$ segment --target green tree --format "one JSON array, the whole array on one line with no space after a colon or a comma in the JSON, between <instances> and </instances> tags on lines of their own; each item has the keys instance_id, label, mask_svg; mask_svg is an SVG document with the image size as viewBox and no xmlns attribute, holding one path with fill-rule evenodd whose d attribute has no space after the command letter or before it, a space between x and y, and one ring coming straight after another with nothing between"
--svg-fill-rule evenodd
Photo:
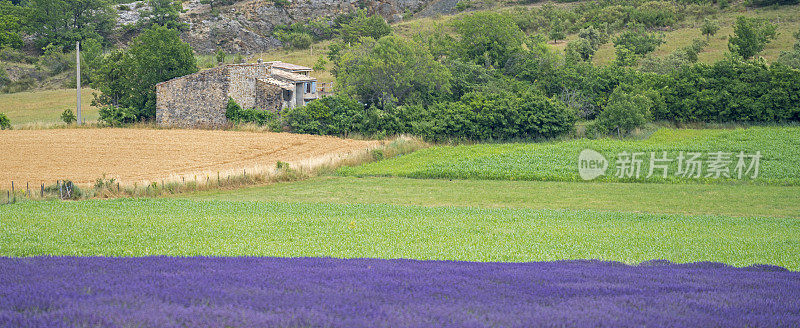
<instances>
[{"instance_id":1,"label":"green tree","mask_svg":"<svg viewBox=\"0 0 800 328\"><path fill-rule=\"evenodd\" d=\"M578 34L579 38L587 40L594 50L598 49L601 45L606 43L608 40L608 36L605 32L600 29L591 26L580 30Z\"/></svg>"},{"instance_id":2,"label":"green tree","mask_svg":"<svg viewBox=\"0 0 800 328\"><path fill-rule=\"evenodd\" d=\"M701 25L701 30L702 34L706 36L706 40L709 41L711 37L715 35L720 28L719 24L715 21L713 21L707 18L705 18L702 27Z\"/></svg>"},{"instance_id":3,"label":"green tree","mask_svg":"<svg viewBox=\"0 0 800 328\"><path fill-rule=\"evenodd\" d=\"M598 116L598 124L605 128L609 132L615 133L619 136L626 135L631 131L646 124L651 118L650 110L653 104L650 99L628 86L620 85L614 91L611 95L608 104Z\"/></svg>"},{"instance_id":4,"label":"green tree","mask_svg":"<svg viewBox=\"0 0 800 328\"><path fill-rule=\"evenodd\" d=\"M313 67L314 70L317 71L324 71L326 70L325 66L327 63L324 56L322 55L320 55L318 59L315 63Z\"/></svg>"},{"instance_id":5,"label":"green tree","mask_svg":"<svg viewBox=\"0 0 800 328\"><path fill-rule=\"evenodd\" d=\"M360 10L355 18L348 23L341 26L340 31L340 35L345 43L354 43L363 37L370 37L376 40L391 33L391 28L381 16L377 15L367 16L366 11Z\"/></svg>"},{"instance_id":6,"label":"green tree","mask_svg":"<svg viewBox=\"0 0 800 328\"><path fill-rule=\"evenodd\" d=\"M129 63L129 69L126 86L129 92L125 98L126 106L137 110L137 119L151 119L155 117L155 84L174 78L193 73L198 71L196 61L191 46L180 39L178 31L155 25L153 28L147 29L134 39L127 51Z\"/></svg>"},{"instance_id":7,"label":"green tree","mask_svg":"<svg viewBox=\"0 0 800 328\"><path fill-rule=\"evenodd\" d=\"M116 107L120 105L120 101L125 95L127 90L125 84L128 77L126 63L128 56L123 50L115 50L97 59L97 63L92 70L92 76L90 86L94 89L100 91L100 94L94 93L93 106L97 107L101 107L105 105Z\"/></svg>"},{"instance_id":8,"label":"green tree","mask_svg":"<svg viewBox=\"0 0 800 328\"><path fill-rule=\"evenodd\" d=\"M548 36L550 40L554 41L554 43L558 43L559 40L562 40L566 38L566 34L565 30L564 25L560 20L554 20L551 25L549 32L548 31Z\"/></svg>"},{"instance_id":9,"label":"green tree","mask_svg":"<svg viewBox=\"0 0 800 328\"><path fill-rule=\"evenodd\" d=\"M398 36L386 36L376 41L366 37L361 43L343 51L334 63L334 70L339 87L347 94L355 97L368 105L375 104L382 108L392 104L402 104L415 101L428 101L449 90L450 73L443 65L436 61L425 47L412 40L407 40Z\"/></svg>"},{"instance_id":10,"label":"green tree","mask_svg":"<svg viewBox=\"0 0 800 328\"><path fill-rule=\"evenodd\" d=\"M182 6L181 3L174 0L148 0L147 3L149 5L150 9L142 13L142 17L146 23L146 26L158 25L176 29L184 29L187 25L180 20L180 14L182 10Z\"/></svg>"},{"instance_id":11,"label":"green tree","mask_svg":"<svg viewBox=\"0 0 800 328\"><path fill-rule=\"evenodd\" d=\"M226 54L224 50L220 48L220 49L217 50L215 54L215 58L218 65L221 64L223 64L225 60Z\"/></svg>"},{"instance_id":12,"label":"green tree","mask_svg":"<svg viewBox=\"0 0 800 328\"><path fill-rule=\"evenodd\" d=\"M748 59L753 57L763 50L766 44L777 37L776 26L764 19L756 18L750 18L743 16L738 16L734 26L734 35L730 37L728 47L731 53L737 54L743 58Z\"/></svg>"},{"instance_id":13,"label":"green tree","mask_svg":"<svg viewBox=\"0 0 800 328\"><path fill-rule=\"evenodd\" d=\"M579 38L579 39L569 42L565 50L565 55L568 60L574 61L590 61L594 54L596 49L592 47L591 42L583 38Z\"/></svg>"},{"instance_id":14,"label":"green tree","mask_svg":"<svg viewBox=\"0 0 800 328\"><path fill-rule=\"evenodd\" d=\"M23 29L23 21L26 14L24 8L13 4L9 1L0 1L0 48L8 47L17 49L23 46L21 35Z\"/></svg>"},{"instance_id":15,"label":"green tree","mask_svg":"<svg viewBox=\"0 0 800 328\"><path fill-rule=\"evenodd\" d=\"M645 55L655 50L659 46L664 43L664 37L663 33L657 33L646 30L643 25L638 24L634 24L624 31L614 39L615 48L625 47L637 55Z\"/></svg>"},{"instance_id":16,"label":"green tree","mask_svg":"<svg viewBox=\"0 0 800 328\"><path fill-rule=\"evenodd\" d=\"M453 24L460 38L459 50L463 59L496 68L503 68L510 57L521 50L527 38L510 16L492 12L479 12L466 15L457 20Z\"/></svg>"},{"instance_id":17,"label":"green tree","mask_svg":"<svg viewBox=\"0 0 800 328\"><path fill-rule=\"evenodd\" d=\"M191 47L179 39L179 31L160 26L154 26L145 30L133 40L127 51L115 51L105 56L100 63L92 86L104 94L95 98L98 104L129 109L131 114L138 120L145 120L154 118L156 101L155 84L174 78L193 73L198 71L196 61Z\"/></svg>"},{"instance_id":18,"label":"green tree","mask_svg":"<svg viewBox=\"0 0 800 328\"><path fill-rule=\"evenodd\" d=\"M37 44L41 49L49 44L53 44L63 49L74 47L76 41L88 39L106 40L115 25L116 14L111 2L107 0L29 0L28 5L29 9L28 24Z\"/></svg>"}]
</instances>

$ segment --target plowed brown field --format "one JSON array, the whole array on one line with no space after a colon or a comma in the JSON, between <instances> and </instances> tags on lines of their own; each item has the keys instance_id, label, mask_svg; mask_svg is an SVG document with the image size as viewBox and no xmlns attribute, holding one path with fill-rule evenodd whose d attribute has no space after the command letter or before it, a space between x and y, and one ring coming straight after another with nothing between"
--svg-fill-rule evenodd
<instances>
[{"instance_id":1,"label":"plowed brown field","mask_svg":"<svg viewBox=\"0 0 800 328\"><path fill-rule=\"evenodd\" d=\"M272 169L277 161L299 164L319 163L362 151L377 146L379 142L350 140L331 137L277 133L267 133L203 130L181 130L115 129L98 129L0 130L0 189L9 189L11 180L20 185L29 182L36 186L40 183L51 184L60 179L69 179L77 183L90 183L104 175L125 183L175 178L181 176L191 179L192 175L203 174L216 177L217 172L223 175L233 172Z\"/></svg>"}]
</instances>

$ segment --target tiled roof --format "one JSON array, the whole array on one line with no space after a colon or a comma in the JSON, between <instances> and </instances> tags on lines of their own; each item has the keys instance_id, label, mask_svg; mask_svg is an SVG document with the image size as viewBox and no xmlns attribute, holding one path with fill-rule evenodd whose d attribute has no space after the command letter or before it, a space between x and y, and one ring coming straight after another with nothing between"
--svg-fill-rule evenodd
<instances>
[{"instance_id":1,"label":"tiled roof","mask_svg":"<svg viewBox=\"0 0 800 328\"><path fill-rule=\"evenodd\" d=\"M285 70L296 71L312 71L313 69L308 67L277 61L276 62L272 62L272 67L281 69Z\"/></svg>"},{"instance_id":2,"label":"tiled roof","mask_svg":"<svg viewBox=\"0 0 800 328\"><path fill-rule=\"evenodd\" d=\"M309 76L288 72L278 69L273 69L270 73L274 76L284 79L292 81L299 82L316 81L317 79Z\"/></svg>"},{"instance_id":3,"label":"tiled roof","mask_svg":"<svg viewBox=\"0 0 800 328\"><path fill-rule=\"evenodd\" d=\"M259 79L257 80L261 81L274 85L283 89L286 90L294 91L294 87L291 83L280 81L276 79L272 78L267 78L265 79Z\"/></svg>"}]
</instances>

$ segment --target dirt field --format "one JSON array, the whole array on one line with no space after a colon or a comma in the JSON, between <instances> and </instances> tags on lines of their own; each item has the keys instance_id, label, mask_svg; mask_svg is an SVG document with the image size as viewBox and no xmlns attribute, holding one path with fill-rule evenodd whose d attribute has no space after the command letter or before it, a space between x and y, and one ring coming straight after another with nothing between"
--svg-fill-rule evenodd
<instances>
[{"instance_id":1,"label":"dirt field","mask_svg":"<svg viewBox=\"0 0 800 328\"><path fill-rule=\"evenodd\" d=\"M229 131L116 129L97 129L4 130L0 133L0 189L10 189L11 181L23 186L27 181L38 187L39 183L51 184L60 179L70 179L76 183L91 183L105 174L127 184L143 181L157 181L161 179L191 179L195 176L216 176L217 172L223 175L235 173L240 175L245 168L251 172L262 170L273 170L276 161L307 165L325 162L376 146L378 142L349 140L330 137L276 133L262 133Z\"/></svg>"}]
</instances>

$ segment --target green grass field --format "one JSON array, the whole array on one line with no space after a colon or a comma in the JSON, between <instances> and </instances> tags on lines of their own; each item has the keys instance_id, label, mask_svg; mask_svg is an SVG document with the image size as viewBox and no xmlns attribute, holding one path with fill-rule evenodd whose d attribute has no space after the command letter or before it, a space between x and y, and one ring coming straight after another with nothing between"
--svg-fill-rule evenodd
<instances>
[{"instance_id":1,"label":"green grass field","mask_svg":"<svg viewBox=\"0 0 800 328\"><path fill-rule=\"evenodd\" d=\"M645 161L639 181L656 182L695 182L714 183L726 181L732 183L756 183L780 185L800 185L800 127L752 127L745 129L713 129L701 130L679 129L660 129L647 139L639 140L600 139L596 140L584 139L535 143L486 144L430 147L405 156L355 167L342 168L339 174L354 176L392 176L416 178L482 179L515 180L580 181L578 173L578 156L583 149L592 149L601 153L611 162L606 176L600 177L600 181L630 181L635 179L615 177L615 159L619 152L644 152ZM759 174L756 180L721 179L705 178L707 172L705 167L701 179L674 177L677 170L677 157L680 151L703 153L707 162L709 152L753 153L760 151L762 155ZM667 151L669 158L673 158L667 179L656 176L646 179L650 158L649 152L656 152L660 158L661 151ZM736 161L730 164L730 171L734 172ZM653 171L658 175L661 171Z\"/></svg>"},{"instance_id":2,"label":"green grass field","mask_svg":"<svg viewBox=\"0 0 800 328\"><path fill-rule=\"evenodd\" d=\"M525 181L420 179L373 177L360 178L348 177L321 177L303 181L282 183L234 190L210 191L182 197L201 200L256 201L353 204L392 204L432 206L489 207L615 211L701 215L719 215L737 217L789 217L800 218L800 187L791 187L745 184L738 185L710 184L657 184L629 183Z\"/></svg>"},{"instance_id":3,"label":"green grass field","mask_svg":"<svg viewBox=\"0 0 800 328\"><path fill-rule=\"evenodd\" d=\"M777 265L796 270L800 268L800 220L778 218L739 218L602 212L517 209L491 209L352 204L348 205L174 200L170 199L148 200L95 200L76 202L30 202L4 206L0 212L0 256L64 255L88 256L199 255L224 256L327 256L345 258L398 258L485 261L544 261L566 259L598 259L637 263L653 259L665 259L677 262L717 261L739 266L761 263Z\"/></svg>"},{"instance_id":4,"label":"green grass field","mask_svg":"<svg viewBox=\"0 0 800 328\"><path fill-rule=\"evenodd\" d=\"M76 91L72 89L61 89L57 90L50 90L27 92L23 92L8 94L0 94L0 113L5 113L8 117L13 125L36 123L57 123L61 122L61 115L64 110L69 108L75 112L76 108ZM91 102L93 98L91 89L83 89L81 94L82 112L83 117L86 122L97 120L99 116L97 108L91 106Z\"/></svg>"}]
</instances>

